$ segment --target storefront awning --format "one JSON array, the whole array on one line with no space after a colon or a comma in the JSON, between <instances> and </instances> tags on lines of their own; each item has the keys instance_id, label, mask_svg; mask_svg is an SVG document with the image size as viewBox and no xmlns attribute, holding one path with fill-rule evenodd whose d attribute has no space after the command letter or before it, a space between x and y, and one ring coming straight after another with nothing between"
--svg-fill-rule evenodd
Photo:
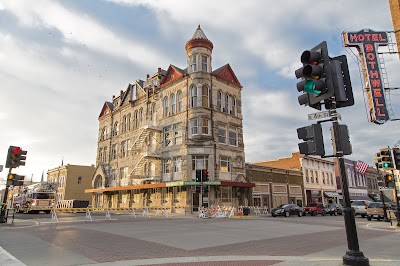
<instances>
[{"instance_id":1,"label":"storefront awning","mask_svg":"<svg viewBox=\"0 0 400 266\"><path fill-rule=\"evenodd\" d=\"M191 186L208 185L212 185L216 186L216 185L236 187L255 187L255 183L234 182L228 181L216 181L212 181L204 182L203 183L192 181L179 181L149 184L129 186L108 187L104 188L100 188L86 189L84 193L100 193L110 191L118 191L133 190L140 189L159 188L179 186Z\"/></svg>"},{"instance_id":2,"label":"storefront awning","mask_svg":"<svg viewBox=\"0 0 400 266\"><path fill-rule=\"evenodd\" d=\"M324 192L324 194L325 196L331 198L338 197L342 196L338 193L336 192L326 192L328 191Z\"/></svg>"},{"instance_id":3,"label":"storefront awning","mask_svg":"<svg viewBox=\"0 0 400 266\"><path fill-rule=\"evenodd\" d=\"M223 181L219 181L221 182L221 186L225 186L240 187L255 187L255 183L249 183L251 182L247 183L241 182Z\"/></svg>"},{"instance_id":4,"label":"storefront awning","mask_svg":"<svg viewBox=\"0 0 400 266\"><path fill-rule=\"evenodd\" d=\"M365 196L363 195L358 195L356 196L350 195L350 200L361 200L372 201L372 199L366 195Z\"/></svg>"},{"instance_id":5,"label":"storefront awning","mask_svg":"<svg viewBox=\"0 0 400 266\"><path fill-rule=\"evenodd\" d=\"M127 186L109 187L103 188L87 189L86 188L85 193L105 192L108 191L118 191L131 190L140 189L157 188L161 188L166 187L166 183L156 183L152 184L148 184L131 186Z\"/></svg>"}]
</instances>

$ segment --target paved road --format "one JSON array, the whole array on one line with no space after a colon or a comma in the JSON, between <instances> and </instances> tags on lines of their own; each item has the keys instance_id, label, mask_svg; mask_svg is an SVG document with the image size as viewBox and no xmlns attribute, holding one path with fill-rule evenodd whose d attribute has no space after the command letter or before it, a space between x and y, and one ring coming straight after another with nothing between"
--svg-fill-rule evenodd
<instances>
[{"instance_id":1,"label":"paved road","mask_svg":"<svg viewBox=\"0 0 400 266\"><path fill-rule=\"evenodd\" d=\"M0 265L58 265L62 266L73 265L90 265L95 264L115 266L136 265L189 265L194 266L235 265L239 266L250 265L340 265L347 246L342 216L310 217L272 217L268 216L253 218L232 219L224 218L200 219L194 216L153 217L149 218L139 216L135 219L129 215L111 215L112 220L105 220L104 214L93 215L93 222L84 222L85 214L59 214L59 224L51 223L51 216L44 214L28 217L18 216L14 225L0 225ZM361 251L370 259L372 265L400 265L399 245L400 230L387 223L374 221L369 222L365 219L356 218Z\"/></svg>"}]
</instances>

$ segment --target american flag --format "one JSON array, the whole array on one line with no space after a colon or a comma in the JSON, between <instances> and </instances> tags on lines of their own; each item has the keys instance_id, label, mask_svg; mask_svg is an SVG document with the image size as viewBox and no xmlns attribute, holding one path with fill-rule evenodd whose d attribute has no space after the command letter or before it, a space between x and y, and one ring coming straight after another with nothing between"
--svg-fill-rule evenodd
<instances>
[{"instance_id":1,"label":"american flag","mask_svg":"<svg viewBox=\"0 0 400 266\"><path fill-rule=\"evenodd\" d=\"M355 166L356 171L357 171L362 174L364 174L368 169L369 165L366 163L361 161L357 161L356 168Z\"/></svg>"}]
</instances>

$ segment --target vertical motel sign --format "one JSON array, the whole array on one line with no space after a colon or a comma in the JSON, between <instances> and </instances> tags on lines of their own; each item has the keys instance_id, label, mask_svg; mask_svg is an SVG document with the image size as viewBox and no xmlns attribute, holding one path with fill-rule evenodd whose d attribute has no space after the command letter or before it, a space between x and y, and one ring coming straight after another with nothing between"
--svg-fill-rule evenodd
<instances>
[{"instance_id":1,"label":"vertical motel sign","mask_svg":"<svg viewBox=\"0 0 400 266\"><path fill-rule=\"evenodd\" d=\"M370 111L371 121L372 122L379 124L385 123L389 119L389 115L386 106L384 94L384 90L377 50L379 46L388 45L387 36L387 32L376 32L370 29L364 29L358 32L343 32L346 47L355 47L359 50L360 57L364 57L362 61L363 65L365 83L369 84L369 88L366 89L368 97L368 102Z\"/></svg>"}]
</instances>

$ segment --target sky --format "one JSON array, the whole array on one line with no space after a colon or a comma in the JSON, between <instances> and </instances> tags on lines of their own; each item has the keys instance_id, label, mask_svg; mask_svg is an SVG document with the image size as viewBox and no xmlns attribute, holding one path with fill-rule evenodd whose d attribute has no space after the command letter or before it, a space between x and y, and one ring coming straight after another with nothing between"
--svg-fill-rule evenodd
<instances>
[{"instance_id":1,"label":"sky","mask_svg":"<svg viewBox=\"0 0 400 266\"><path fill-rule=\"evenodd\" d=\"M171 64L183 69L187 67L185 45L199 25L214 45L212 66L214 70L229 63L243 87L242 92L243 124L246 163L288 157L298 150L297 128L313 124L306 115L319 111L299 104L294 71L301 66L300 54L324 41L328 42L329 56L347 55L355 100L355 106L337 109L342 117L341 123L348 126L353 153L345 158L364 161L372 165L374 154L387 146L393 147L399 140L399 122L391 121L381 125L371 123L367 114L357 50L343 47L341 32L355 32L367 28L377 31L394 31L388 0L367 1L359 0L347 1L343 0L331 1L310 0L250 1L134 0L18 1L0 0L0 124L0 164L5 164L8 146L19 146L28 152L26 164L12 171L38 182L48 170L63 164L88 165L95 164L98 133L98 116L105 101L109 101L137 79L145 79L147 74L153 75L159 67L166 70ZM390 87L400 87L400 61L398 55L385 54L384 58ZM392 90L389 96L394 115L392 119L400 118L400 91ZM326 154L332 153L329 123L323 123ZM8 169L4 169L0 176L6 178Z\"/></svg>"}]
</instances>

